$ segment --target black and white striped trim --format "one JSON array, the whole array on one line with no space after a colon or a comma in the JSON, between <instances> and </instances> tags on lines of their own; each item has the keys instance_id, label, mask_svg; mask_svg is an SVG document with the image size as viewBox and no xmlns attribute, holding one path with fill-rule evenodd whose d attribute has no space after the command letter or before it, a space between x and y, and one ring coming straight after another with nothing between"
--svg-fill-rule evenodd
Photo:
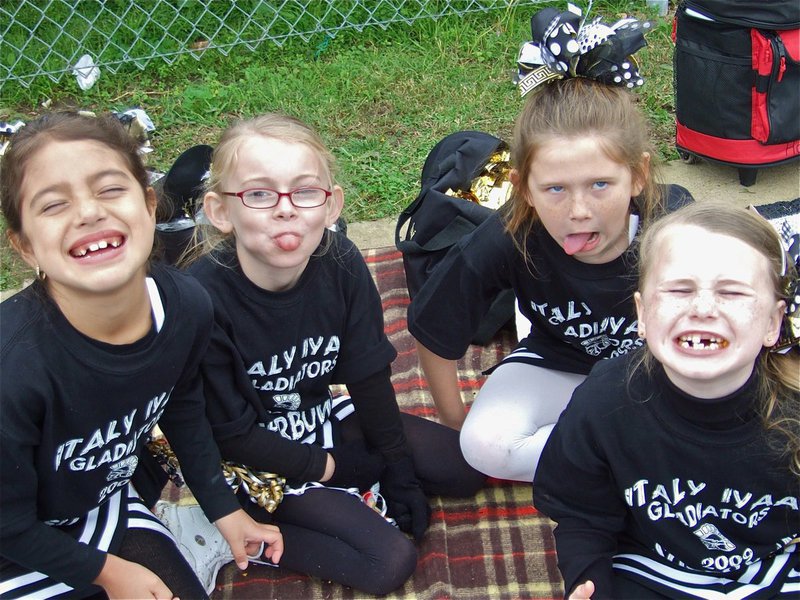
<instances>
[{"instance_id":1,"label":"black and white striped trim","mask_svg":"<svg viewBox=\"0 0 800 600\"><path fill-rule=\"evenodd\" d=\"M721 599L734 600L754 597L787 598L797 598L800 593L800 553L797 549L797 543L787 547L785 551L769 559L754 563L747 568L739 578L735 580L710 574L687 571L637 554L621 554L614 556L613 567L619 573L667 597L677 596L713 600Z\"/></svg>"},{"instance_id":2,"label":"black and white striped trim","mask_svg":"<svg viewBox=\"0 0 800 600\"><path fill-rule=\"evenodd\" d=\"M161 533L174 541L172 534L143 503L131 483L117 491L105 502L91 511L83 519L83 528L71 528L78 533L77 541L107 552L120 546L123 537L128 529L148 529ZM31 572L18 565L13 565L5 571L8 575L6 579L0 582L0 597L37 599L48 598L70 598L74 589L68 585L54 580L40 572Z\"/></svg>"}]
</instances>

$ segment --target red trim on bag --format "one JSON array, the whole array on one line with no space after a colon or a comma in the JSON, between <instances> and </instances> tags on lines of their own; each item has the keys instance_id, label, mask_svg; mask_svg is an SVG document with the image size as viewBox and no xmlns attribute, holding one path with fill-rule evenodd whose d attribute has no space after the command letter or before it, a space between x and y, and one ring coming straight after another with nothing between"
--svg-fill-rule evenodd
<instances>
[{"instance_id":1,"label":"red trim on bag","mask_svg":"<svg viewBox=\"0 0 800 600\"><path fill-rule=\"evenodd\" d=\"M676 122L676 146L683 150L708 158L738 165L763 165L780 162L800 155L800 140L779 144L765 145L753 139L743 140L731 140L708 135L693 130Z\"/></svg>"},{"instance_id":2,"label":"red trim on bag","mask_svg":"<svg viewBox=\"0 0 800 600\"><path fill-rule=\"evenodd\" d=\"M768 114L766 98L766 94L757 93L753 88L752 98L751 117L751 137L760 143L766 142L769 134L768 127Z\"/></svg>"},{"instance_id":3,"label":"red trim on bag","mask_svg":"<svg viewBox=\"0 0 800 600\"><path fill-rule=\"evenodd\" d=\"M800 29L794 29L790 30L784 30L776 32L783 42L786 49L787 53L792 60L796 62L800 62Z\"/></svg>"},{"instance_id":4,"label":"red trim on bag","mask_svg":"<svg viewBox=\"0 0 800 600\"><path fill-rule=\"evenodd\" d=\"M769 135L769 121L766 90L759 92L757 87L753 87L751 98L751 137L760 142L766 142ZM751 55L752 67L758 76L769 78L772 69L773 52L770 40L759 31L755 29L751 29L752 54Z\"/></svg>"}]
</instances>

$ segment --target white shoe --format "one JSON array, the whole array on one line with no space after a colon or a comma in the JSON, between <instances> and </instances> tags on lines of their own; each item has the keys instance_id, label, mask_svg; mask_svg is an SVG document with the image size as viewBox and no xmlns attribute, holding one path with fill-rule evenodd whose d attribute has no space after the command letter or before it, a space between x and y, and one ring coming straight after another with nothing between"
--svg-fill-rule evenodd
<instances>
[{"instance_id":1,"label":"white shoe","mask_svg":"<svg viewBox=\"0 0 800 600\"><path fill-rule=\"evenodd\" d=\"M215 525L209 522L199 505L189 505L183 506L163 501L158 501L153 512L167 527L172 533L182 554L194 571L208 594L214 589L218 572L224 565L235 560L227 542Z\"/></svg>"}]
</instances>

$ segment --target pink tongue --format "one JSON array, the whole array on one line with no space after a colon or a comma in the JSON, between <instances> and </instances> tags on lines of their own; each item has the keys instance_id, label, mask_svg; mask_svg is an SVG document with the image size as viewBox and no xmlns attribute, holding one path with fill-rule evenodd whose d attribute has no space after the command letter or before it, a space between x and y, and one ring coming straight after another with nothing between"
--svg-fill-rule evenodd
<instances>
[{"instance_id":1,"label":"pink tongue","mask_svg":"<svg viewBox=\"0 0 800 600\"><path fill-rule=\"evenodd\" d=\"M281 249L285 251L294 251L299 247L300 243L300 237L293 235L283 235L276 238L275 241L276 245Z\"/></svg>"},{"instance_id":2,"label":"pink tongue","mask_svg":"<svg viewBox=\"0 0 800 600\"><path fill-rule=\"evenodd\" d=\"M584 248L589 239L592 235L592 233L578 233L565 236L563 248L567 255L572 255L578 252Z\"/></svg>"}]
</instances>

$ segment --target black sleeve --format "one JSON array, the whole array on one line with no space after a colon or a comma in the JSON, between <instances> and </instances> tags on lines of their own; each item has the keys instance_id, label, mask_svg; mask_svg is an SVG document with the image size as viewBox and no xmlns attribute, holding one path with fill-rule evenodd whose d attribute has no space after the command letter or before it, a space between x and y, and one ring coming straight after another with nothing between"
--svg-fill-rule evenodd
<instances>
[{"instance_id":1,"label":"black sleeve","mask_svg":"<svg viewBox=\"0 0 800 600\"><path fill-rule=\"evenodd\" d=\"M400 413L391 379L391 367L386 368L360 381L347 385L355 408L355 412L368 445L380 451L387 462L393 462L406 455L410 455L400 417Z\"/></svg>"},{"instance_id":2,"label":"black sleeve","mask_svg":"<svg viewBox=\"0 0 800 600\"><path fill-rule=\"evenodd\" d=\"M164 413L159 421L159 426L163 431L180 463L182 472L187 484L208 518L212 522L235 511L241 507L223 475L219 450L214 441L212 431L206 416L202 382L199 373L199 359L183 373L181 380L173 391ZM198 357L202 355L208 340L207 337L203 348L197 348Z\"/></svg>"},{"instance_id":3,"label":"black sleeve","mask_svg":"<svg viewBox=\"0 0 800 600\"><path fill-rule=\"evenodd\" d=\"M407 318L409 331L414 338L440 357L451 360L458 360L463 356L479 328L483 319L500 291L512 287L511 276L513 256L518 255L511 238L504 230L504 226L499 213L494 213L475 230L450 249L412 300L408 308Z\"/></svg>"},{"instance_id":4,"label":"black sleeve","mask_svg":"<svg viewBox=\"0 0 800 600\"><path fill-rule=\"evenodd\" d=\"M548 439L535 473L533 485L533 498L535 507L558 524L554 531L559 567L564 580L566 597L579 584L591 578L596 590L592 598L611 598L613 593L612 582L612 557L616 551L618 535L624 530L627 511L625 505L619 500L612 474L593 431L592 399L609 392L598 387L590 377L576 391Z\"/></svg>"},{"instance_id":5,"label":"black sleeve","mask_svg":"<svg viewBox=\"0 0 800 600\"><path fill-rule=\"evenodd\" d=\"M12 418L7 411L11 403L4 394L3 422L0 428L0 483L2 487L0 498L0 545L2 556L26 568L46 574L56 580L77 588L88 585L99 575L106 560L106 553L88 544L80 543L69 535L40 521L36 513L37 475L34 466L34 445L24 440L24 436L10 434L21 430L16 425L23 422ZM32 419L28 424L32 432L36 424Z\"/></svg>"},{"instance_id":6,"label":"black sleeve","mask_svg":"<svg viewBox=\"0 0 800 600\"><path fill-rule=\"evenodd\" d=\"M299 481L318 481L324 473L327 456L327 452L318 446L285 439L281 435L258 425L265 421L259 412L260 401L247 376L246 370L230 340L221 327L215 323L209 348L203 359L202 370L207 416L222 457L226 460L245 464L257 470L276 473L280 476Z\"/></svg>"},{"instance_id":7,"label":"black sleeve","mask_svg":"<svg viewBox=\"0 0 800 600\"><path fill-rule=\"evenodd\" d=\"M58 364L48 364L40 350L43 341L53 335L41 314L43 292L37 282L19 294L0 304L0 436L0 556L34 572L39 572L75 588L85 587L95 580L104 566L107 554L93 545L80 542L57 527L49 526L42 521L37 509L41 481L36 461L45 437L53 432L43 427L50 409L48 400L53 399L53 390L48 380L47 369L55 369L54 374L63 373Z\"/></svg>"},{"instance_id":8,"label":"black sleeve","mask_svg":"<svg viewBox=\"0 0 800 600\"><path fill-rule=\"evenodd\" d=\"M331 382L346 384L352 381L362 379L379 371L394 360L397 354L385 333L382 302L379 292L362 255L348 240L335 236L337 240L343 246L339 249L340 255L335 258L341 266L337 276L346 280L342 306L346 314L345 328L340 335L341 347Z\"/></svg>"}]
</instances>

